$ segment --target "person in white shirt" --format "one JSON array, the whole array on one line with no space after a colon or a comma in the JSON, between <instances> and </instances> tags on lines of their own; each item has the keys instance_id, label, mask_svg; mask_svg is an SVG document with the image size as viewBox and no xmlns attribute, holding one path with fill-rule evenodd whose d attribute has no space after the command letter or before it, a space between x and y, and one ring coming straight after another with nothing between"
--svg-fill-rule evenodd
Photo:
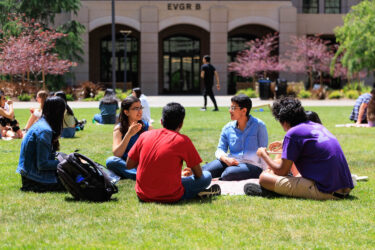
<instances>
[{"instance_id":1,"label":"person in white shirt","mask_svg":"<svg viewBox=\"0 0 375 250\"><path fill-rule=\"evenodd\" d=\"M152 121L151 117L149 104L145 95L143 93L142 95L141 89L137 87L138 88L133 88L133 90L132 95L140 99L142 107L143 107L143 111L142 120L144 120L151 124L153 123L153 119Z\"/></svg>"}]
</instances>

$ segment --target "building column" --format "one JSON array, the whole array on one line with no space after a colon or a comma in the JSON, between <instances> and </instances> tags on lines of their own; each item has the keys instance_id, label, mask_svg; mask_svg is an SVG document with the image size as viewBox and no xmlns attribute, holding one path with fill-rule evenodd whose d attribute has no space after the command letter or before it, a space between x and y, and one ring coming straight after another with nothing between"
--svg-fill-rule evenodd
<instances>
[{"instance_id":1,"label":"building column","mask_svg":"<svg viewBox=\"0 0 375 250\"><path fill-rule=\"evenodd\" d=\"M140 80L140 87L142 88L142 92L148 95L158 95L158 18L158 8L154 6L145 6L141 8L140 15L141 21L140 56L140 69L141 73Z\"/></svg>"},{"instance_id":2,"label":"building column","mask_svg":"<svg viewBox=\"0 0 375 250\"><path fill-rule=\"evenodd\" d=\"M89 9L83 5L76 16L73 12L71 15L71 20L75 20L85 26L86 30L81 36L84 42L83 50L83 54L81 56L83 60L83 62L82 63L78 63L77 67L73 68L73 71L75 75L75 79L72 85L76 85L89 80Z\"/></svg>"},{"instance_id":3,"label":"building column","mask_svg":"<svg viewBox=\"0 0 375 250\"><path fill-rule=\"evenodd\" d=\"M215 94L223 95L227 95L227 83L228 75L227 64L228 66L227 57L227 51L228 29L228 8L221 6L214 6L210 8L210 49L211 63L216 69L219 75L220 81L221 90L217 92L216 83L213 89Z\"/></svg>"},{"instance_id":4,"label":"building column","mask_svg":"<svg viewBox=\"0 0 375 250\"><path fill-rule=\"evenodd\" d=\"M319 5L319 8L318 13L323 14L321 13L325 13L325 5L324 7L325 3L325 0L320 0L318 1Z\"/></svg>"},{"instance_id":5,"label":"building column","mask_svg":"<svg viewBox=\"0 0 375 250\"><path fill-rule=\"evenodd\" d=\"M279 60L283 59L283 55L288 49L288 45L290 42L292 38L292 36L297 36L297 9L294 7L290 6L287 7L280 7L279 12L279 19L280 17L279 23L280 27L279 28ZM293 73L280 72L280 78L284 78L288 80L289 81L296 81L297 77L297 75Z\"/></svg>"}]
</instances>

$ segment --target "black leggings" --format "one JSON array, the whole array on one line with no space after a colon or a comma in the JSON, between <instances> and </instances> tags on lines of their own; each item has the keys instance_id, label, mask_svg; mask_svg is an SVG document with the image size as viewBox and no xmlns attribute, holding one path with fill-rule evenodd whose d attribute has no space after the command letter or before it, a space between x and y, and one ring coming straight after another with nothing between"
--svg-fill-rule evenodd
<instances>
[{"instance_id":1,"label":"black leggings","mask_svg":"<svg viewBox=\"0 0 375 250\"><path fill-rule=\"evenodd\" d=\"M203 94L204 98L204 107L208 106L207 105L207 95L209 96L214 105L215 109L218 109L217 104L215 99L214 94L212 90L212 86L210 89L210 87L206 87L204 90Z\"/></svg>"},{"instance_id":2,"label":"black leggings","mask_svg":"<svg viewBox=\"0 0 375 250\"><path fill-rule=\"evenodd\" d=\"M40 183L27 178L23 176L22 177L22 187L19 189L22 191L30 191L39 193L50 192L65 192L66 190L65 188L58 179L58 182L54 184L50 184Z\"/></svg>"}]
</instances>

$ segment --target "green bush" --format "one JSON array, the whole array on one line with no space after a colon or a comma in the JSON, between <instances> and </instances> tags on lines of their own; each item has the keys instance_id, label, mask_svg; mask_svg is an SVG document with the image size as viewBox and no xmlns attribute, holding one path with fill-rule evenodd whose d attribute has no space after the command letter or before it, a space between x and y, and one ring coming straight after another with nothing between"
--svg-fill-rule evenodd
<instances>
[{"instance_id":1,"label":"green bush","mask_svg":"<svg viewBox=\"0 0 375 250\"><path fill-rule=\"evenodd\" d=\"M303 99L311 98L312 94L310 91L305 90L301 90L298 94L298 98Z\"/></svg>"},{"instance_id":2,"label":"green bush","mask_svg":"<svg viewBox=\"0 0 375 250\"><path fill-rule=\"evenodd\" d=\"M82 99L83 101L87 101L87 102L91 101L95 101L95 99L91 97Z\"/></svg>"},{"instance_id":3,"label":"green bush","mask_svg":"<svg viewBox=\"0 0 375 250\"><path fill-rule=\"evenodd\" d=\"M105 92L103 91L99 91L95 97L93 99L96 101L100 101L104 96Z\"/></svg>"},{"instance_id":4,"label":"green bush","mask_svg":"<svg viewBox=\"0 0 375 250\"><path fill-rule=\"evenodd\" d=\"M254 98L258 97L258 96L255 90L251 88L247 88L249 89L244 89L237 91L236 95L240 94L244 94L248 96L250 98Z\"/></svg>"},{"instance_id":5,"label":"green bush","mask_svg":"<svg viewBox=\"0 0 375 250\"><path fill-rule=\"evenodd\" d=\"M359 96L359 94L357 90L349 90L344 93L347 98L352 99L357 99Z\"/></svg>"},{"instance_id":6,"label":"green bush","mask_svg":"<svg viewBox=\"0 0 375 250\"><path fill-rule=\"evenodd\" d=\"M66 94L66 97L67 101L74 101L74 98L72 94Z\"/></svg>"},{"instance_id":7,"label":"green bush","mask_svg":"<svg viewBox=\"0 0 375 250\"><path fill-rule=\"evenodd\" d=\"M342 95L341 91L336 90L336 91L331 92L328 97L330 99L339 99L343 97L343 93Z\"/></svg>"},{"instance_id":8,"label":"green bush","mask_svg":"<svg viewBox=\"0 0 375 250\"><path fill-rule=\"evenodd\" d=\"M125 92L121 92L123 91L120 89L116 89L116 97L121 101L130 95L131 95L132 91L131 89L130 89Z\"/></svg>"},{"instance_id":9,"label":"green bush","mask_svg":"<svg viewBox=\"0 0 375 250\"><path fill-rule=\"evenodd\" d=\"M30 101L31 100L31 96L28 94L20 94L22 95L18 96L19 101Z\"/></svg>"}]
</instances>

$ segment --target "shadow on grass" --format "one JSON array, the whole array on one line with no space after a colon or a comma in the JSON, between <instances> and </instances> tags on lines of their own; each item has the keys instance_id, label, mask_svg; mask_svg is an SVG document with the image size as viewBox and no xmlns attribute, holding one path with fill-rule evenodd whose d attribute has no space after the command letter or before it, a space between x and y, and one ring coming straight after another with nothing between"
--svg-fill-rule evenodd
<instances>
[{"instance_id":1,"label":"shadow on grass","mask_svg":"<svg viewBox=\"0 0 375 250\"><path fill-rule=\"evenodd\" d=\"M214 199L215 201L218 196L214 196L216 197L208 198L197 198L185 200L174 202L169 203L155 202L146 202L139 199L138 199L140 204L146 204L150 203L151 204L155 204L165 206L183 206L191 204L211 204Z\"/></svg>"},{"instance_id":2,"label":"shadow on grass","mask_svg":"<svg viewBox=\"0 0 375 250\"><path fill-rule=\"evenodd\" d=\"M73 203L79 202L80 203L99 203L114 202L118 202L118 199L116 198L111 198L110 200L106 201L95 201L83 200L79 200L72 197L65 197L65 201Z\"/></svg>"},{"instance_id":3,"label":"shadow on grass","mask_svg":"<svg viewBox=\"0 0 375 250\"><path fill-rule=\"evenodd\" d=\"M280 196L271 197L255 196L247 195L245 196L254 197L259 197L270 200L282 199L286 199L303 200L312 200L314 199L303 198L288 196L284 196L280 195ZM341 199L333 200L336 201L355 200L359 200L359 198L355 196L351 195L348 195L350 196ZM316 200L315 201L323 202L330 201L334 201L332 200Z\"/></svg>"}]
</instances>

